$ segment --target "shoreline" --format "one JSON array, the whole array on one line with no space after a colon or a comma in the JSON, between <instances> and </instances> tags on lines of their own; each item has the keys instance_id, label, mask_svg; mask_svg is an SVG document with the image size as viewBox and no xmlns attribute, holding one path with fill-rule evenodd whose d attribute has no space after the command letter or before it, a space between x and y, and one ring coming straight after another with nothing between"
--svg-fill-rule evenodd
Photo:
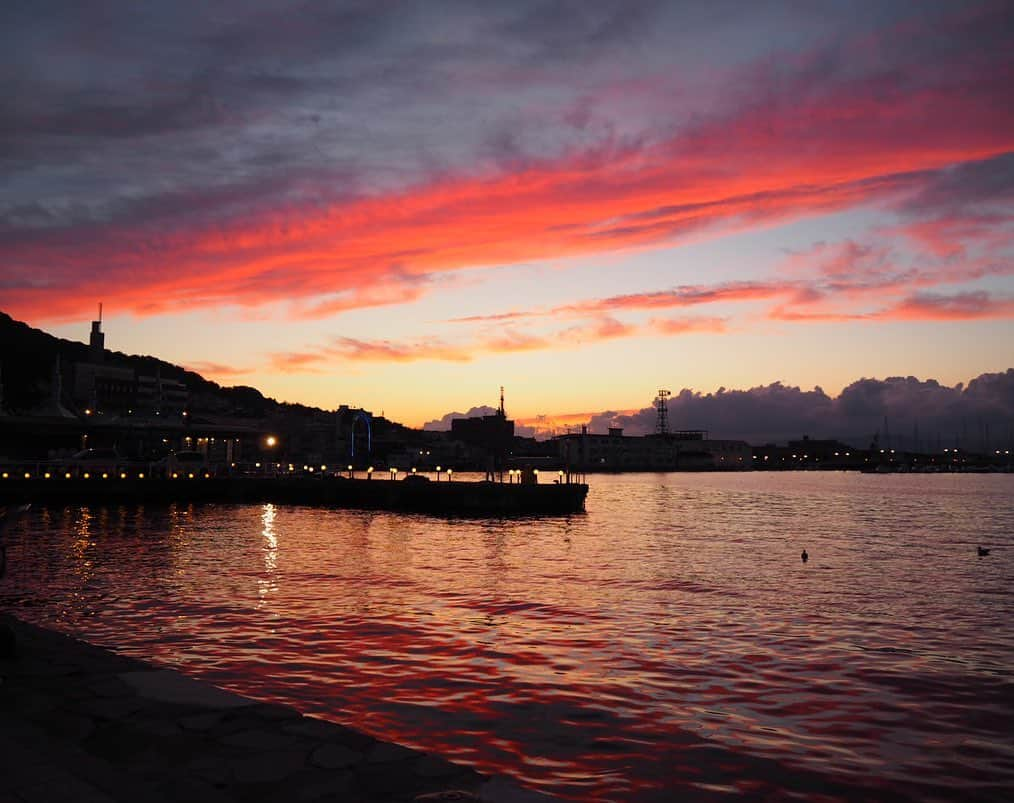
<instances>
[{"instance_id":1,"label":"shoreline","mask_svg":"<svg viewBox=\"0 0 1014 803\"><path fill-rule=\"evenodd\" d=\"M487 776L443 758L372 737L348 727L303 714L290 706L259 702L167 668L116 653L5 613L0 615L0 626L10 627L17 639L14 657L0 657L0 790L20 803L67 800L95 803L143 800L224 803L231 801L420 801L484 801L488 803L537 803L554 798L522 788L510 779Z\"/></svg>"}]
</instances>

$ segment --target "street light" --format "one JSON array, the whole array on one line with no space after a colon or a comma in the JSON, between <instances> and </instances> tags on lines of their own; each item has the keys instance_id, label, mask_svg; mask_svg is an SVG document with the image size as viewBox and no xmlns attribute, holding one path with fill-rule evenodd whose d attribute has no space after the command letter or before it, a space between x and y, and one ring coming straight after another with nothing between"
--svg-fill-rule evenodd
<instances>
[{"instance_id":1,"label":"street light","mask_svg":"<svg viewBox=\"0 0 1014 803\"><path fill-rule=\"evenodd\" d=\"M396 479L396 476L399 470L395 467L391 467L389 470L391 479L393 480Z\"/></svg>"},{"instance_id":2,"label":"street light","mask_svg":"<svg viewBox=\"0 0 1014 803\"><path fill-rule=\"evenodd\" d=\"M265 440L265 445L270 448L275 446L278 442L276 437L272 435L268 435Z\"/></svg>"},{"instance_id":3,"label":"street light","mask_svg":"<svg viewBox=\"0 0 1014 803\"><path fill-rule=\"evenodd\" d=\"M454 469L448 468L447 471L448 476L448 480L449 482L452 480L453 470Z\"/></svg>"},{"instance_id":4,"label":"street light","mask_svg":"<svg viewBox=\"0 0 1014 803\"><path fill-rule=\"evenodd\" d=\"M373 466L369 466L367 470L367 478L368 480L372 478L372 473L374 472L374 468Z\"/></svg>"}]
</instances>

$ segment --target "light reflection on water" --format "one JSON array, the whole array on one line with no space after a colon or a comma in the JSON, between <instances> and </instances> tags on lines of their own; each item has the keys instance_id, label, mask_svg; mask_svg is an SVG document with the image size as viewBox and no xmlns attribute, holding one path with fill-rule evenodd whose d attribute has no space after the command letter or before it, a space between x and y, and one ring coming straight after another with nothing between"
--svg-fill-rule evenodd
<instances>
[{"instance_id":1,"label":"light reflection on water","mask_svg":"<svg viewBox=\"0 0 1014 803\"><path fill-rule=\"evenodd\" d=\"M1014 511L1014 476L777 474L639 475L593 477L587 515L536 520L463 520L278 506L203 506L37 509L14 535L1 599L24 615L259 697L291 702L307 712L325 716L577 799L654 800L790 794L836 798L1001 798L1014 784L1014 753L1008 731L1014 716ZM995 547L987 559L974 554L978 543Z\"/></svg>"}]
</instances>

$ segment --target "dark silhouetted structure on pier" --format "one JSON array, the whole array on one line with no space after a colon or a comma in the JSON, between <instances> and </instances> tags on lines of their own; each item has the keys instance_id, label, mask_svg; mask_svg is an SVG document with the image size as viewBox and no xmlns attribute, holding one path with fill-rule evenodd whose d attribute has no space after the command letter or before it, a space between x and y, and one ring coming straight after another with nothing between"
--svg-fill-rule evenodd
<instances>
[{"instance_id":1,"label":"dark silhouetted structure on pier","mask_svg":"<svg viewBox=\"0 0 1014 803\"><path fill-rule=\"evenodd\" d=\"M478 417L451 419L451 437L468 445L482 449L501 461L511 449L515 426L514 421L507 418L505 412L503 392L501 387L500 407L495 414Z\"/></svg>"}]
</instances>

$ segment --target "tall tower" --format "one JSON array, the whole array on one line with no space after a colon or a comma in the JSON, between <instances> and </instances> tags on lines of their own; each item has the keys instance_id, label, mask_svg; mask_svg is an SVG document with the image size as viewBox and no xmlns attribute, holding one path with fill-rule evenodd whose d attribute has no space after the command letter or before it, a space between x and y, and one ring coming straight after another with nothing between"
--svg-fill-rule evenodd
<instances>
[{"instance_id":1,"label":"tall tower","mask_svg":"<svg viewBox=\"0 0 1014 803\"><path fill-rule=\"evenodd\" d=\"M89 345L89 361L94 364L102 363L104 358L104 335L101 330L102 314L102 305L100 301L98 320L92 321Z\"/></svg>"},{"instance_id":2,"label":"tall tower","mask_svg":"<svg viewBox=\"0 0 1014 803\"><path fill-rule=\"evenodd\" d=\"M670 390L660 389L655 400L655 406L657 411L656 428L656 434L665 435L669 434L667 399L671 394Z\"/></svg>"},{"instance_id":3,"label":"tall tower","mask_svg":"<svg viewBox=\"0 0 1014 803\"><path fill-rule=\"evenodd\" d=\"M505 417L504 392L504 387L500 385L500 399L499 414L501 417Z\"/></svg>"}]
</instances>

